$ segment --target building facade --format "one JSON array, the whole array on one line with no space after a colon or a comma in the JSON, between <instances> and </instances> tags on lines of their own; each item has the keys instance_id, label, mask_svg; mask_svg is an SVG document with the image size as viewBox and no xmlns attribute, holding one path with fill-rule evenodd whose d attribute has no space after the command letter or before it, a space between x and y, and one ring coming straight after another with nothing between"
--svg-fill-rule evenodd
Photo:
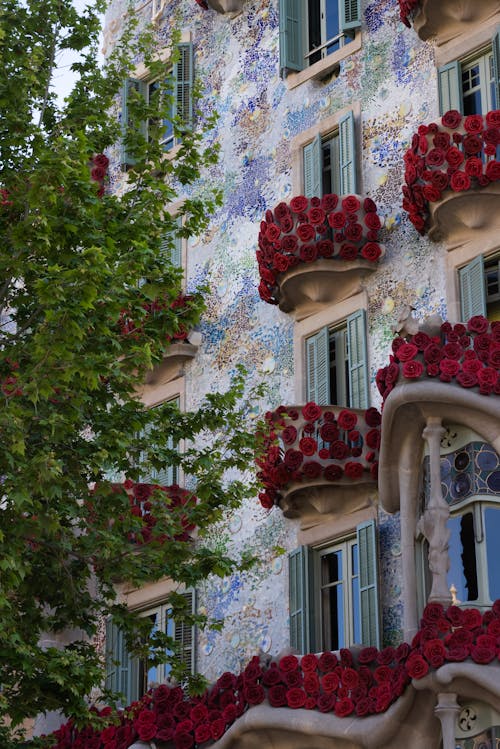
<instances>
[{"instance_id":1,"label":"building facade","mask_svg":"<svg viewBox=\"0 0 500 749\"><path fill-rule=\"evenodd\" d=\"M205 700L198 719L165 700L163 708L149 706L149 734L136 718L138 745L252 747L342 748L387 747L487 749L500 746L500 604L500 568L497 546L500 540L500 239L500 57L498 0L212 0L207 7L192 0L113 0L108 8L104 44L110 51L129 12L154 25L159 53L176 80L177 110L197 128L215 110L218 123L206 133L206 143L220 146L220 161L192 188L199 197L218 186L224 198L204 235L178 244L174 261L184 268L187 290L207 281L211 287L206 313L190 342L176 344L160 372L143 389L147 406L177 398L181 408L194 408L211 388L223 386L238 363L245 364L250 382L267 381L268 399L254 408L268 412L266 454L256 468L265 484L260 498L227 517L212 542L233 551L249 548L260 560L255 568L188 593L194 607L224 621L222 631L177 632L162 602L170 582L124 593L128 604L180 638L194 667L219 686ZM108 627L108 648L123 664L108 679L133 702L147 686L168 681L168 672L150 672L128 660L118 633ZM129 83L146 96L155 85L139 60ZM129 162L123 147L112 155L112 183L118 187ZM173 29L180 30L180 59L172 72L169 62ZM174 152L178 145L166 129L165 149ZM127 86L120 115L126 119ZM193 103L190 97L194 81L199 92Z\"/></svg>"}]
</instances>

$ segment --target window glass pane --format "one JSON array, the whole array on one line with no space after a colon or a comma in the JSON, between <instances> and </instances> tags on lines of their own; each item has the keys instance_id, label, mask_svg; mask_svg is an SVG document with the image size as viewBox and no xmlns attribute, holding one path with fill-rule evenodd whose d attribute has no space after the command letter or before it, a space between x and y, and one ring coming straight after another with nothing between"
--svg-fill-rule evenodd
<instances>
[{"instance_id":1,"label":"window glass pane","mask_svg":"<svg viewBox=\"0 0 500 749\"><path fill-rule=\"evenodd\" d=\"M361 634L361 621L359 605L359 566L358 547L356 543L351 546L351 583L352 611L353 621L352 625L353 629L353 643L361 643L362 639Z\"/></svg>"},{"instance_id":2,"label":"window glass pane","mask_svg":"<svg viewBox=\"0 0 500 749\"><path fill-rule=\"evenodd\" d=\"M449 549L450 565L447 578L449 588L453 586L456 590L457 603L477 600L478 594L477 569L474 533L474 524L472 511L462 515L452 516L447 523L447 527L450 531Z\"/></svg>"},{"instance_id":3,"label":"window glass pane","mask_svg":"<svg viewBox=\"0 0 500 749\"><path fill-rule=\"evenodd\" d=\"M326 36L324 40L326 42L333 38L339 34L339 5L338 0L325 0L326 10ZM339 48L338 42L328 46L327 50L328 54Z\"/></svg>"},{"instance_id":4,"label":"window glass pane","mask_svg":"<svg viewBox=\"0 0 500 749\"><path fill-rule=\"evenodd\" d=\"M490 507L486 507L484 511L484 522L486 545L488 573L489 595L492 602L500 597L500 567L498 553L500 542L500 508Z\"/></svg>"},{"instance_id":5,"label":"window glass pane","mask_svg":"<svg viewBox=\"0 0 500 749\"><path fill-rule=\"evenodd\" d=\"M150 684L159 682L159 666L151 666L147 672L147 685L145 685L146 690L148 689ZM152 624L151 631L151 635L158 630L160 625L159 616L159 612L155 612L148 616Z\"/></svg>"},{"instance_id":6,"label":"window glass pane","mask_svg":"<svg viewBox=\"0 0 500 749\"><path fill-rule=\"evenodd\" d=\"M321 7L320 0L309 0L308 5L308 26L309 30L308 37L308 50L311 51L321 46L322 41L321 36ZM322 58L320 50L319 52L309 57L309 64L311 64Z\"/></svg>"},{"instance_id":7,"label":"window glass pane","mask_svg":"<svg viewBox=\"0 0 500 749\"><path fill-rule=\"evenodd\" d=\"M321 561L321 582L322 586L342 580L342 551L340 550L322 556Z\"/></svg>"},{"instance_id":8,"label":"window glass pane","mask_svg":"<svg viewBox=\"0 0 500 749\"><path fill-rule=\"evenodd\" d=\"M336 585L322 590L322 648L325 649L335 650L345 645L344 628L343 584L341 583Z\"/></svg>"}]
</instances>

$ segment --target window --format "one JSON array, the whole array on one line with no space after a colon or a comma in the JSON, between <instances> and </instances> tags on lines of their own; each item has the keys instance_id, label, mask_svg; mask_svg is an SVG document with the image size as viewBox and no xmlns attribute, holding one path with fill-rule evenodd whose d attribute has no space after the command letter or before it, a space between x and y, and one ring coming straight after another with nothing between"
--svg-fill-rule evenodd
<instances>
[{"instance_id":1,"label":"window","mask_svg":"<svg viewBox=\"0 0 500 749\"><path fill-rule=\"evenodd\" d=\"M179 467L176 465L170 465L158 470L153 470L147 475L141 477L142 482L147 483L152 483L164 486L170 486L178 483L179 477ZM173 439L169 437L167 445L168 449L179 452L179 444L175 445ZM180 403L180 399L177 397L168 402L179 408ZM146 440L148 436L147 430L142 436L142 439Z\"/></svg>"},{"instance_id":2,"label":"window","mask_svg":"<svg viewBox=\"0 0 500 749\"><path fill-rule=\"evenodd\" d=\"M361 23L360 0L280 0L280 70L283 77L291 71L300 71L336 51L351 40L355 30Z\"/></svg>"},{"instance_id":3,"label":"window","mask_svg":"<svg viewBox=\"0 0 500 749\"><path fill-rule=\"evenodd\" d=\"M369 394L366 331L366 314L364 310L359 310L348 317L345 323L335 327L325 327L305 340L306 370L306 401L314 401L320 405L334 404L356 408L368 408Z\"/></svg>"},{"instance_id":4,"label":"window","mask_svg":"<svg viewBox=\"0 0 500 749\"><path fill-rule=\"evenodd\" d=\"M499 88L500 80L500 37L498 31L494 36L490 47L471 57L453 61L442 67L438 71L440 109L441 115L452 109L456 109L466 115L473 114L485 114L489 111L496 109L500 104Z\"/></svg>"},{"instance_id":5,"label":"window","mask_svg":"<svg viewBox=\"0 0 500 749\"><path fill-rule=\"evenodd\" d=\"M152 665L131 656L127 650L126 642L123 632L109 619L106 623L106 674L105 685L107 689L123 694L125 706L138 699L153 685L163 683L168 679L170 668L169 664ZM140 616L148 617L151 621L151 632L161 630L174 639L180 649L179 658L193 674L195 669L194 628L183 623L176 624L171 617L169 607L165 605L159 605L141 612ZM187 591L184 596L193 613L195 609L195 598L194 591Z\"/></svg>"},{"instance_id":6,"label":"window","mask_svg":"<svg viewBox=\"0 0 500 749\"><path fill-rule=\"evenodd\" d=\"M176 143L172 122L172 118L179 117L181 122L188 126L192 123L192 118L193 54L192 43L178 44L179 57L172 67L167 65L165 72L165 78L151 81L146 79L126 79L122 89L122 108L121 112L122 130L121 162L122 168L126 169L134 164L136 160L127 147L126 132L130 122L129 111L129 102L132 92L136 92L149 102L156 91L164 91L173 95L172 108L169 116L164 119L161 140L164 151L170 150ZM148 139L150 127L155 123L150 121L140 122L139 131L144 137Z\"/></svg>"},{"instance_id":7,"label":"window","mask_svg":"<svg viewBox=\"0 0 500 749\"><path fill-rule=\"evenodd\" d=\"M500 319L500 255L496 254L490 257L478 256L459 270L459 283L462 320L466 321L476 315L484 315L491 321Z\"/></svg>"},{"instance_id":8,"label":"window","mask_svg":"<svg viewBox=\"0 0 500 749\"><path fill-rule=\"evenodd\" d=\"M321 196L328 193L336 193L340 195L357 193L356 180L354 122L353 111L349 111L339 119L338 130L325 136L317 135L314 140L303 148L304 195L308 197Z\"/></svg>"},{"instance_id":9,"label":"window","mask_svg":"<svg viewBox=\"0 0 500 749\"><path fill-rule=\"evenodd\" d=\"M291 646L302 653L335 650L357 644L379 646L378 582L376 536L374 520L359 524L356 530L356 535L320 549L301 547L289 555L289 576L290 636Z\"/></svg>"}]
</instances>

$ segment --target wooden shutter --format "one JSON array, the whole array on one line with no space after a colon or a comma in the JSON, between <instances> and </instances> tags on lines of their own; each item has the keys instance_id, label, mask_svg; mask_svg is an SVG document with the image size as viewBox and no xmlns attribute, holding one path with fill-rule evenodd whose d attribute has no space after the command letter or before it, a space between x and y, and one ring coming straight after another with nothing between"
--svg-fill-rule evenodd
<instances>
[{"instance_id":1,"label":"wooden shutter","mask_svg":"<svg viewBox=\"0 0 500 749\"><path fill-rule=\"evenodd\" d=\"M307 197L318 197L322 196L322 151L321 136L317 135L312 142L303 148L304 195Z\"/></svg>"},{"instance_id":2,"label":"wooden shutter","mask_svg":"<svg viewBox=\"0 0 500 749\"><path fill-rule=\"evenodd\" d=\"M366 315L365 310L360 310L350 315L347 319L348 363L349 367L349 380L350 406L354 408L368 408L369 402L368 364L367 349L366 326Z\"/></svg>"},{"instance_id":3,"label":"wooden shutter","mask_svg":"<svg viewBox=\"0 0 500 749\"><path fill-rule=\"evenodd\" d=\"M304 65L304 60L303 31L304 27L303 8L303 0L279 0L279 33L280 55L280 76L285 77L289 71L299 71L303 69Z\"/></svg>"},{"instance_id":4,"label":"wooden shutter","mask_svg":"<svg viewBox=\"0 0 500 749\"><path fill-rule=\"evenodd\" d=\"M354 121L353 111L349 111L339 119L339 150L340 176L339 191L341 195L357 193L356 169L355 148Z\"/></svg>"},{"instance_id":5,"label":"wooden shutter","mask_svg":"<svg viewBox=\"0 0 500 749\"><path fill-rule=\"evenodd\" d=\"M306 402L314 401L319 405L328 405L330 401L330 371L329 348L329 330L327 326L314 335L306 339Z\"/></svg>"},{"instance_id":6,"label":"wooden shutter","mask_svg":"<svg viewBox=\"0 0 500 749\"><path fill-rule=\"evenodd\" d=\"M193 118L193 103L192 99L193 79L193 48L191 43L178 44L178 52L179 56L174 66L174 81L175 85L174 108L174 116L178 116L184 125L191 127Z\"/></svg>"},{"instance_id":7,"label":"wooden shutter","mask_svg":"<svg viewBox=\"0 0 500 749\"><path fill-rule=\"evenodd\" d=\"M361 26L361 15L360 0L339 0L339 8L340 30L344 32L348 32Z\"/></svg>"},{"instance_id":8,"label":"wooden shutter","mask_svg":"<svg viewBox=\"0 0 500 749\"><path fill-rule=\"evenodd\" d=\"M195 627L183 622L174 622L174 640L180 647L179 658L186 666L191 673L195 673ZM196 600L195 591L192 590L182 594L193 615L196 610Z\"/></svg>"},{"instance_id":9,"label":"wooden shutter","mask_svg":"<svg viewBox=\"0 0 500 749\"><path fill-rule=\"evenodd\" d=\"M461 80L461 67L459 61L453 61L438 69L439 106L441 116L450 110L457 110L463 113L463 106Z\"/></svg>"},{"instance_id":10,"label":"wooden shutter","mask_svg":"<svg viewBox=\"0 0 500 749\"><path fill-rule=\"evenodd\" d=\"M492 39L493 65L493 72L494 100L492 103L492 107L496 109L500 108L500 29L498 29Z\"/></svg>"},{"instance_id":11,"label":"wooden shutter","mask_svg":"<svg viewBox=\"0 0 500 749\"><path fill-rule=\"evenodd\" d=\"M311 625L312 621L310 601L312 590L313 561L311 550L307 547L303 546L298 548L289 554L289 610L290 632L290 646L302 654L309 653L313 646L312 641L313 634Z\"/></svg>"},{"instance_id":12,"label":"wooden shutter","mask_svg":"<svg viewBox=\"0 0 500 749\"><path fill-rule=\"evenodd\" d=\"M473 316L478 315L482 315L486 316L487 312L486 301L486 295L484 275L484 260L481 254L467 265L459 270L459 280L460 292L461 312L462 320L467 321Z\"/></svg>"},{"instance_id":13,"label":"wooden shutter","mask_svg":"<svg viewBox=\"0 0 500 749\"><path fill-rule=\"evenodd\" d=\"M106 668L105 687L124 696L120 701L127 705L139 698L138 669L138 662L130 656L127 649L125 636L112 619L107 619L106 624Z\"/></svg>"},{"instance_id":14,"label":"wooden shutter","mask_svg":"<svg viewBox=\"0 0 500 749\"><path fill-rule=\"evenodd\" d=\"M362 645L380 647L379 613L378 594L378 569L375 521L371 520L357 525L357 538L359 561L359 587L360 603L359 608L361 619L361 629Z\"/></svg>"}]
</instances>

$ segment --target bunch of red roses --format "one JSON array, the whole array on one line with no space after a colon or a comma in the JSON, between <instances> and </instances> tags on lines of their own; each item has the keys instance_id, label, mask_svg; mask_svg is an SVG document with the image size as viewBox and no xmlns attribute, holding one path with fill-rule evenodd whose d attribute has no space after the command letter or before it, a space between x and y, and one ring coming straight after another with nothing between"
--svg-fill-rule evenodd
<instances>
[{"instance_id":1,"label":"bunch of red roses","mask_svg":"<svg viewBox=\"0 0 500 749\"><path fill-rule=\"evenodd\" d=\"M275 411L267 413L265 419L269 428L264 440L264 454L255 461L260 469L258 477L266 489L258 495L262 506L269 510L280 498L280 491L290 483L315 480L321 477L331 482L349 483L366 479L375 480L377 475L381 417L377 409L336 409L336 416L333 406L319 406L311 401L300 409L282 406Z\"/></svg>"},{"instance_id":2,"label":"bunch of red roses","mask_svg":"<svg viewBox=\"0 0 500 749\"><path fill-rule=\"evenodd\" d=\"M421 235L425 234L429 215L429 204L442 200L444 190L459 192L486 186L492 182L500 181L500 161L496 160L497 148L500 144L500 110L489 111L485 116L479 114L464 116L455 109L444 114L440 124L419 125L418 132L413 135L411 147L405 154L405 184L403 188L403 208L408 212L410 220Z\"/></svg>"},{"instance_id":3,"label":"bunch of red roses","mask_svg":"<svg viewBox=\"0 0 500 749\"><path fill-rule=\"evenodd\" d=\"M301 263L311 263L320 258L338 258L346 260L361 258L375 263L381 256L383 251L378 241L379 231L382 225L375 203L368 197L361 201L356 195L349 195L342 198L335 194L326 194L322 198L298 196L291 199L289 203L281 202L272 210L266 210L265 220L261 222L258 242L259 248L256 252L260 275L259 294L264 301L277 305L279 291L277 285L278 276Z\"/></svg>"},{"instance_id":4,"label":"bunch of red roses","mask_svg":"<svg viewBox=\"0 0 500 749\"><path fill-rule=\"evenodd\" d=\"M465 388L477 388L482 395L500 394L500 321L489 322L484 316L474 316L465 324L459 323L452 325L448 322L442 323L440 336L430 337L426 332L420 332L408 338L396 337L392 343L392 352L389 365L378 370L376 377L376 383L384 401L401 378L412 380L429 377L448 383L453 382Z\"/></svg>"},{"instance_id":5,"label":"bunch of red roses","mask_svg":"<svg viewBox=\"0 0 500 749\"><path fill-rule=\"evenodd\" d=\"M414 14L415 10L420 4L420 0L398 0L400 9L400 19L409 29L411 26L411 20Z\"/></svg>"},{"instance_id":6,"label":"bunch of red roses","mask_svg":"<svg viewBox=\"0 0 500 749\"><path fill-rule=\"evenodd\" d=\"M155 527L158 521L154 514L154 507L153 496L158 500L158 495L164 495L161 499L171 512L179 508L184 507L188 502L191 506L197 503L197 498L190 492L176 485L164 486L146 483L136 483L128 479L122 484L115 484L120 490L124 489L128 494L131 514L142 521L142 529L128 533L129 540L136 544L142 544L154 541L158 543L162 543L170 539L164 534L155 533ZM189 533L195 529L194 524L190 523L186 515L182 514L180 520L183 530L174 536L175 541L187 541L190 537Z\"/></svg>"},{"instance_id":7,"label":"bunch of red roses","mask_svg":"<svg viewBox=\"0 0 500 749\"><path fill-rule=\"evenodd\" d=\"M121 334L131 336L136 339L139 339L144 330L144 326L148 320L154 317L159 317L167 311L174 311L179 319L179 321L176 332L172 335L169 334L165 335L165 342L169 344L175 342L181 342L186 340L189 334L189 329L183 324L181 320L183 312L189 310L194 297L188 294L180 294L174 301L170 302L158 299L151 302L147 302L143 304L144 314L142 321L138 323L133 320L129 311L123 310L120 315L118 322Z\"/></svg>"},{"instance_id":8,"label":"bunch of red roses","mask_svg":"<svg viewBox=\"0 0 500 749\"><path fill-rule=\"evenodd\" d=\"M126 749L137 739L179 749L192 749L208 742L217 741L246 710L265 701L273 707L300 708L334 714L340 717L373 715L385 712L401 695L411 679L421 679L431 670L447 664L469 660L481 665L500 660L500 599L489 610L482 614L477 610L431 603L425 607L419 630L411 645L404 643L379 650L374 647L363 647L355 657L349 649L342 649L337 653L308 654L301 657L286 655L277 662L263 663L258 656L253 657L241 674L235 675L227 671L202 696L190 697L178 686L161 685L124 711L113 717L113 723L102 729L77 729L71 721L55 731L53 749ZM107 708L99 714L108 719L112 712Z\"/></svg>"},{"instance_id":9,"label":"bunch of red roses","mask_svg":"<svg viewBox=\"0 0 500 749\"><path fill-rule=\"evenodd\" d=\"M109 164L109 158L104 154L100 153L95 155L92 159L91 164L91 179L98 183L99 187L97 193L98 197L103 197L105 190L105 181L107 176L107 172Z\"/></svg>"}]
</instances>

